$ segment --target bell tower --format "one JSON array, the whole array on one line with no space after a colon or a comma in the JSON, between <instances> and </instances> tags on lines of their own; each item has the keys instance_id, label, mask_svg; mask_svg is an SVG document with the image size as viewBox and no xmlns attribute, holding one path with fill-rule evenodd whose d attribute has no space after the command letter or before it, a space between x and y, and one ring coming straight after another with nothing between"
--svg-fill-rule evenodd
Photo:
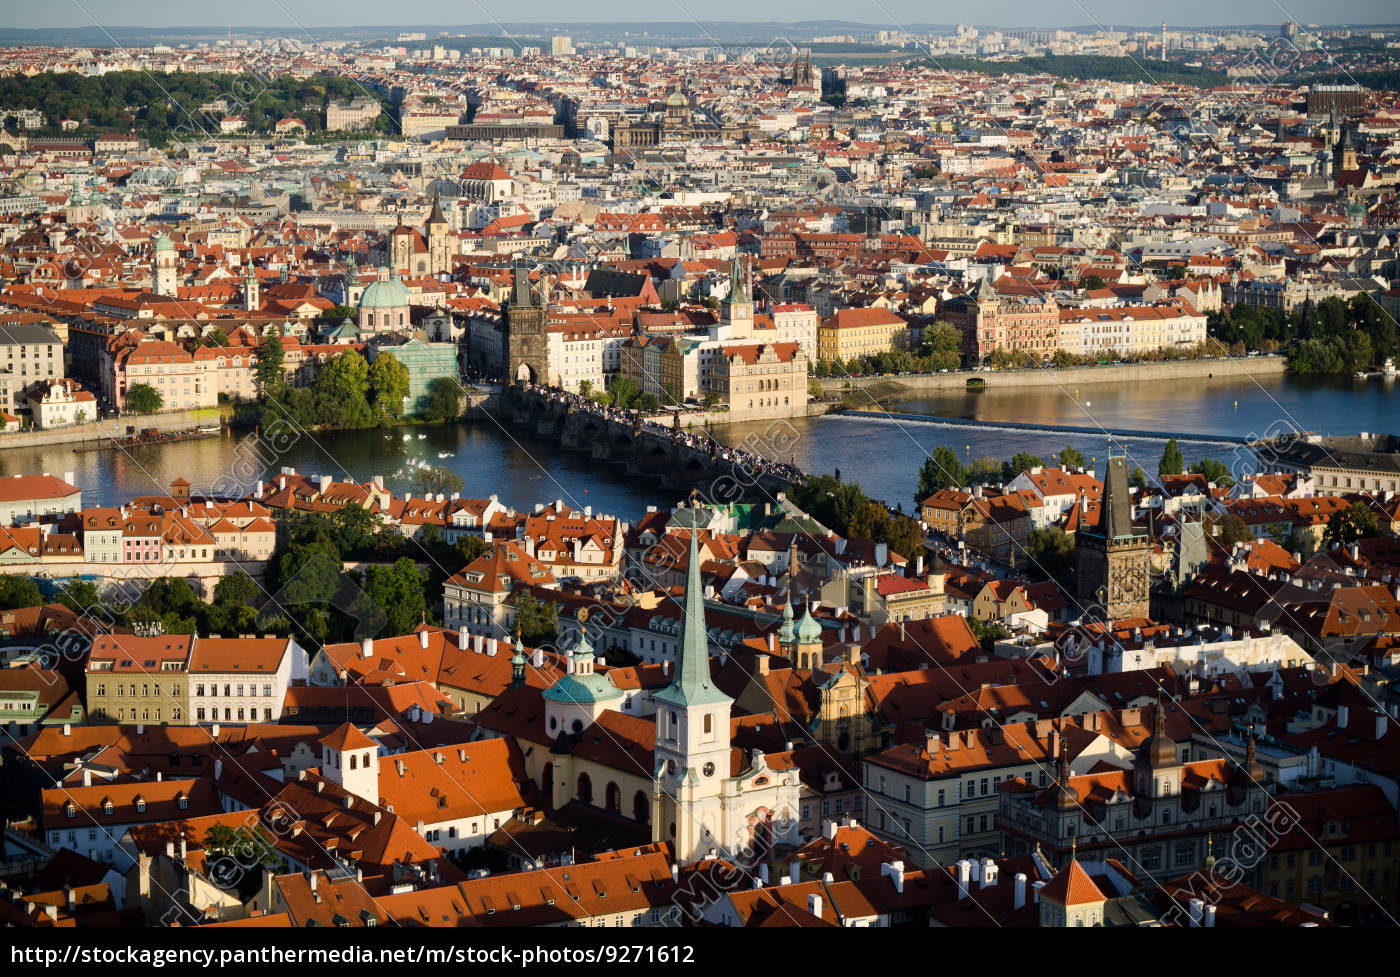
<instances>
[{"instance_id":1,"label":"bell tower","mask_svg":"<svg viewBox=\"0 0 1400 977\"><path fill-rule=\"evenodd\" d=\"M327 780L342 787L348 792L375 804L379 804L378 775L378 743L352 724L347 722L320 741L322 753L321 774Z\"/></svg>"},{"instance_id":2,"label":"bell tower","mask_svg":"<svg viewBox=\"0 0 1400 977\"><path fill-rule=\"evenodd\" d=\"M721 784L730 774L730 717L733 700L714 685L710 669L707 628L699 568L698 531L706 525L703 510L693 507L682 510L675 519L676 526L690 529L690 556L684 604L682 634L673 682L657 694L653 821L654 838L673 841L677 861L685 865L700 860L712 849L724 851L732 839L725 837Z\"/></svg>"},{"instance_id":3,"label":"bell tower","mask_svg":"<svg viewBox=\"0 0 1400 977\"><path fill-rule=\"evenodd\" d=\"M548 342L545 307L535 304L529 278L529 270L517 264L514 269L513 292L503 310L506 338L506 382L548 384L551 379L548 367Z\"/></svg>"},{"instance_id":4,"label":"bell tower","mask_svg":"<svg viewBox=\"0 0 1400 977\"><path fill-rule=\"evenodd\" d=\"M162 233L155 240L153 244L154 254L152 276L152 290L154 294L167 297L175 296L177 292L176 267L176 254L172 240Z\"/></svg>"},{"instance_id":5,"label":"bell tower","mask_svg":"<svg viewBox=\"0 0 1400 977\"><path fill-rule=\"evenodd\" d=\"M1102 607L1102 615L1109 620L1150 616L1150 536L1133 526L1131 501L1125 455L1110 455L1107 461L1098 526L1080 530L1076 535L1078 595L1084 606L1096 604Z\"/></svg>"}]
</instances>

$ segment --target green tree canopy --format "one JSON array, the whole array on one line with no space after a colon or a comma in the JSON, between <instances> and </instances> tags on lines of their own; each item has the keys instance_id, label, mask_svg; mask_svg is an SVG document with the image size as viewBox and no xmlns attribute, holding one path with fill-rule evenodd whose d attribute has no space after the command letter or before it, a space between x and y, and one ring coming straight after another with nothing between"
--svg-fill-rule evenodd
<instances>
[{"instance_id":1,"label":"green tree canopy","mask_svg":"<svg viewBox=\"0 0 1400 977\"><path fill-rule=\"evenodd\" d=\"M463 410L463 391L461 385L453 377L438 377L430 382L427 400L422 416L428 421L437 422L454 421L461 417Z\"/></svg>"},{"instance_id":2,"label":"green tree canopy","mask_svg":"<svg viewBox=\"0 0 1400 977\"><path fill-rule=\"evenodd\" d=\"M916 509L922 505L923 500L943 489L962 487L965 483L965 472L955 450L945 445L937 445L923 463L919 472L919 479L914 501Z\"/></svg>"},{"instance_id":3,"label":"green tree canopy","mask_svg":"<svg viewBox=\"0 0 1400 977\"><path fill-rule=\"evenodd\" d=\"M1195 474L1200 474L1206 477L1207 481L1223 487L1229 487L1234 484L1234 480L1227 465L1215 458L1203 458L1191 464L1189 471Z\"/></svg>"},{"instance_id":4,"label":"green tree canopy","mask_svg":"<svg viewBox=\"0 0 1400 977\"><path fill-rule=\"evenodd\" d=\"M1379 519L1369 505L1362 501L1356 501L1349 508L1333 512L1323 533L1323 545L1329 549L1348 544L1364 538L1370 538L1382 535Z\"/></svg>"},{"instance_id":5,"label":"green tree canopy","mask_svg":"<svg viewBox=\"0 0 1400 977\"><path fill-rule=\"evenodd\" d=\"M153 413L163 409L164 403L162 395L152 386L142 383L137 383L129 386L126 392L125 402L127 410L136 413Z\"/></svg>"},{"instance_id":6,"label":"green tree canopy","mask_svg":"<svg viewBox=\"0 0 1400 977\"><path fill-rule=\"evenodd\" d=\"M43 598L36 583L31 578L10 574L0 575L0 609L6 610L39 606L43 604Z\"/></svg>"},{"instance_id":7,"label":"green tree canopy","mask_svg":"<svg viewBox=\"0 0 1400 977\"><path fill-rule=\"evenodd\" d=\"M1167 442L1162 456L1159 462L1159 476L1174 475L1182 474L1184 470L1184 459L1175 438L1171 438Z\"/></svg>"},{"instance_id":8,"label":"green tree canopy","mask_svg":"<svg viewBox=\"0 0 1400 977\"><path fill-rule=\"evenodd\" d=\"M1083 454L1071 445L1068 445L1061 451L1059 459L1060 465L1064 468L1082 468L1087 467L1087 459Z\"/></svg>"},{"instance_id":9,"label":"green tree canopy","mask_svg":"<svg viewBox=\"0 0 1400 977\"><path fill-rule=\"evenodd\" d=\"M460 492L465 485L462 476L448 468L439 465L416 469L412 481L417 491L424 495L433 495L437 494L450 495L455 492Z\"/></svg>"},{"instance_id":10,"label":"green tree canopy","mask_svg":"<svg viewBox=\"0 0 1400 977\"><path fill-rule=\"evenodd\" d=\"M367 568L362 599L381 610L387 618L388 634L399 635L411 633L426 617L428 606L425 590L426 578L410 557L400 557L391 567L371 566Z\"/></svg>"},{"instance_id":11,"label":"green tree canopy","mask_svg":"<svg viewBox=\"0 0 1400 977\"><path fill-rule=\"evenodd\" d=\"M395 420L402 417L405 399L409 393L410 379L408 370L392 352L380 351L367 369L368 389L372 405L384 419Z\"/></svg>"},{"instance_id":12,"label":"green tree canopy","mask_svg":"<svg viewBox=\"0 0 1400 977\"><path fill-rule=\"evenodd\" d=\"M259 362L257 370L257 381L259 388L265 396L274 396L282 392L285 382L283 372L284 352L280 339L277 335L267 335L259 347Z\"/></svg>"}]
</instances>

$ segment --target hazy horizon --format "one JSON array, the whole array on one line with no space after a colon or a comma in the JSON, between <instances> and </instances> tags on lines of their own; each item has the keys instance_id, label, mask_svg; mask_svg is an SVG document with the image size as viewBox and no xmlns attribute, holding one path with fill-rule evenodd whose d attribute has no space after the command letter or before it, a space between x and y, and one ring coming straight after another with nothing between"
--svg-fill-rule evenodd
<instances>
[{"instance_id":1,"label":"hazy horizon","mask_svg":"<svg viewBox=\"0 0 1400 977\"><path fill-rule=\"evenodd\" d=\"M1400 9L1379 0L1336 0L1281 4L1273 0L1248 0L1235 4L1189 0L1168 6L1107 3L1097 0L1009 0L994 13L982 7L973 18L963 5L918 3L913 0L868 0L862 3L839 4L821 0L772 0L758 5L730 0L712 0L702 5L685 0L645 4L630 0L603 0L591 7L589 19L578 19L578 4L561 0L539 0L529 8L530 20L521 20L522 7L494 0L423 0L394 7L366 0L341 0L333 4L303 0L249 0L215 17L209 7L176 0L148 0L136 6L124 0L70 0L49 5L0 0L6 28L45 30L94 27L166 30L213 28L284 30L384 27L388 30L479 28L500 23L537 25L543 30L613 23L672 24L679 28L699 23L780 24L838 21L869 30L894 29L916 25L968 23L991 28L1154 27L1165 17L1170 26L1212 28L1274 24L1294 19L1304 24L1370 26L1400 23Z\"/></svg>"}]
</instances>

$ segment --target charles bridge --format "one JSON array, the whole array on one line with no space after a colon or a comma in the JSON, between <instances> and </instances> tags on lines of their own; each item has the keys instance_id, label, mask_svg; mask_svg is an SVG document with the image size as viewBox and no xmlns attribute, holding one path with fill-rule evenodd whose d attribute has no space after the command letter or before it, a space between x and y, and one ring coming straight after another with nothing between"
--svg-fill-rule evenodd
<instances>
[{"instance_id":1,"label":"charles bridge","mask_svg":"<svg viewBox=\"0 0 1400 977\"><path fill-rule=\"evenodd\" d=\"M569 394L513 384L501 393L498 410L504 422L537 438L554 441L564 450L589 454L596 463L621 466L628 477L657 480L662 488L681 491L696 489L704 499L717 503L773 501L799 473L787 467L720 444L705 434L659 425L631 412L605 408Z\"/></svg>"}]
</instances>

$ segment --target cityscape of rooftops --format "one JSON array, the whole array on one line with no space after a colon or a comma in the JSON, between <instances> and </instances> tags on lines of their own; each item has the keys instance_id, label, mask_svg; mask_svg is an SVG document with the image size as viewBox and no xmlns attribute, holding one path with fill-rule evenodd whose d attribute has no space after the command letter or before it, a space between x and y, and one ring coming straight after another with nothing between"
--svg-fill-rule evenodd
<instances>
[{"instance_id":1,"label":"cityscape of rooftops","mask_svg":"<svg viewBox=\"0 0 1400 977\"><path fill-rule=\"evenodd\" d=\"M874 930L1025 928L1389 928L1400 918L1400 18L1380 2L1087 7L1076 1L970 10L901 3L636 4L250 3L228 10L96 0L70 8L5 2L0 54L0 902L12 968L105 965L725 965L750 949L776 965L773 929L802 928L811 949L852 950Z\"/></svg>"}]
</instances>

